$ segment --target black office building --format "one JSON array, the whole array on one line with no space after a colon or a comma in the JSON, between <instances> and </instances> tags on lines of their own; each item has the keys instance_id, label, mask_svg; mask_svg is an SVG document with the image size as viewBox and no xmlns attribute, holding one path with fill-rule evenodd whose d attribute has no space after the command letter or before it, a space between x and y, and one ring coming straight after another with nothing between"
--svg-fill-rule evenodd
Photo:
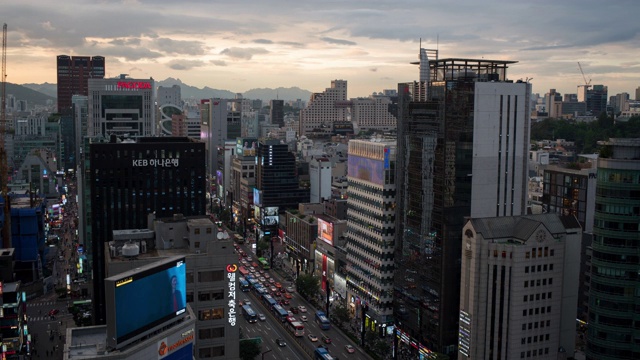
<instances>
[{"instance_id":1,"label":"black office building","mask_svg":"<svg viewBox=\"0 0 640 360\"><path fill-rule=\"evenodd\" d=\"M169 217L179 213L185 216L205 215L206 200L205 151L204 143L185 137L139 138L135 140L116 140L113 136L111 142L90 144L90 163L90 190L92 195L90 208L91 214L93 265L95 316L96 324L105 324L105 296L104 289L105 267L105 243L112 241L112 230L147 228L147 218L150 213L155 213L158 218Z\"/></svg>"}]
</instances>

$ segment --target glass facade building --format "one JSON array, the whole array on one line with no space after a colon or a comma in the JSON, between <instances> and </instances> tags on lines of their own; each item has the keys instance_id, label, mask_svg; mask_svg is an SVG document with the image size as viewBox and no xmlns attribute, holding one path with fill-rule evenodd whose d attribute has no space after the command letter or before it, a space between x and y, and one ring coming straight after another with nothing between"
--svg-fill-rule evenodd
<instances>
[{"instance_id":1,"label":"glass facade building","mask_svg":"<svg viewBox=\"0 0 640 360\"><path fill-rule=\"evenodd\" d=\"M591 261L591 285L589 295L589 316L587 338L586 358L593 360L634 359L640 358L640 190L640 139L613 139L599 144L603 146L599 156L597 178L593 249Z\"/></svg>"}]
</instances>

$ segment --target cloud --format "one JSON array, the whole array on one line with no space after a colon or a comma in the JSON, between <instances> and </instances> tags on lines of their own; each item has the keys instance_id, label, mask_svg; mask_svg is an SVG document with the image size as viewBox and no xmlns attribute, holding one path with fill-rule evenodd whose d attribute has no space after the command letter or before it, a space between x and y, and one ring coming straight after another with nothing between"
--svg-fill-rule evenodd
<instances>
[{"instance_id":1,"label":"cloud","mask_svg":"<svg viewBox=\"0 0 640 360\"><path fill-rule=\"evenodd\" d=\"M138 38L117 38L110 41L109 42L110 44L118 46L139 45L141 44L141 40Z\"/></svg>"},{"instance_id":2,"label":"cloud","mask_svg":"<svg viewBox=\"0 0 640 360\"><path fill-rule=\"evenodd\" d=\"M257 39L253 40L254 43L263 44L271 44L275 43L271 40L265 39Z\"/></svg>"},{"instance_id":3,"label":"cloud","mask_svg":"<svg viewBox=\"0 0 640 360\"><path fill-rule=\"evenodd\" d=\"M148 49L143 47L121 46L109 46L107 47L96 47L93 49L87 48L86 51L90 51L93 53L99 53L104 56L108 58L113 57L121 57L129 61L137 61L145 59L157 59L162 57L162 54Z\"/></svg>"},{"instance_id":4,"label":"cloud","mask_svg":"<svg viewBox=\"0 0 640 360\"><path fill-rule=\"evenodd\" d=\"M195 41L175 40L168 38L158 38L153 41L158 50L165 51L163 52L171 54L194 55L202 55L206 53L206 48L203 42L199 41Z\"/></svg>"},{"instance_id":5,"label":"cloud","mask_svg":"<svg viewBox=\"0 0 640 360\"><path fill-rule=\"evenodd\" d=\"M289 46L297 48L301 48L305 47L305 44L299 42L285 41L280 41L282 42L278 42L278 44Z\"/></svg>"},{"instance_id":6,"label":"cloud","mask_svg":"<svg viewBox=\"0 0 640 360\"><path fill-rule=\"evenodd\" d=\"M239 59L251 60L254 55L265 54L270 52L263 48L243 48L233 47L231 48L227 48L221 51L220 54L228 56L232 58Z\"/></svg>"},{"instance_id":7,"label":"cloud","mask_svg":"<svg viewBox=\"0 0 640 360\"><path fill-rule=\"evenodd\" d=\"M217 66L227 66L227 63L225 61L219 60L210 60L210 63Z\"/></svg>"},{"instance_id":8,"label":"cloud","mask_svg":"<svg viewBox=\"0 0 640 360\"><path fill-rule=\"evenodd\" d=\"M174 70L189 70L197 67L201 67L205 65L205 62L198 60L190 60L181 59L177 60L173 60L168 63L168 67Z\"/></svg>"},{"instance_id":9,"label":"cloud","mask_svg":"<svg viewBox=\"0 0 640 360\"><path fill-rule=\"evenodd\" d=\"M370 68L369 71L373 72L377 72L378 69L376 68Z\"/></svg>"},{"instance_id":10,"label":"cloud","mask_svg":"<svg viewBox=\"0 0 640 360\"><path fill-rule=\"evenodd\" d=\"M339 45L346 45L350 46L357 45L357 43L348 40L338 39L327 37L322 37L319 39L328 43Z\"/></svg>"}]
</instances>

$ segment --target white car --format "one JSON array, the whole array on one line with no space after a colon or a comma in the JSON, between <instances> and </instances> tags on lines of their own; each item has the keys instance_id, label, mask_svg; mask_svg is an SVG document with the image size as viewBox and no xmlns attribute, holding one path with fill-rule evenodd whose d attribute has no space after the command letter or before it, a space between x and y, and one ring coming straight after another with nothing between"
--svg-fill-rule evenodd
<instances>
[{"instance_id":1,"label":"white car","mask_svg":"<svg viewBox=\"0 0 640 360\"><path fill-rule=\"evenodd\" d=\"M298 308L300 312L305 313L307 312L307 308L304 306L299 306Z\"/></svg>"},{"instance_id":2,"label":"white car","mask_svg":"<svg viewBox=\"0 0 640 360\"><path fill-rule=\"evenodd\" d=\"M301 318L301 321L306 322L308 320L307 316L303 315L299 318Z\"/></svg>"},{"instance_id":3,"label":"white car","mask_svg":"<svg viewBox=\"0 0 640 360\"><path fill-rule=\"evenodd\" d=\"M296 290L291 286L288 286L286 289L287 292L292 293Z\"/></svg>"},{"instance_id":4,"label":"white car","mask_svg":"<svg viewBox=\"0 0 640 360\"><path fill-rule=\"evenodd\" d=\"M260 313L259 315L258 313L258 319L261 321L266 321L266 318L264 314Z\"/></svg>"}]
</instances>

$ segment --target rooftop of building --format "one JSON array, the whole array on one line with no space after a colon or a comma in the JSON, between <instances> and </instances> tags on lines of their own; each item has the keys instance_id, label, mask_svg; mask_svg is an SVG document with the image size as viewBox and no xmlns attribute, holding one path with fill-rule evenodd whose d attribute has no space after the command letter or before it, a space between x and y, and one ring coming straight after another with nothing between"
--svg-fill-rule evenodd
<instances>
[{"instance_id":1,"label":"rooftop of building","mask_svg":"<svg viewBox=\"0 0 640 360\"><path fill-rule=\"evenodd\" d=\"M498 239L517 239L525 242L530 239L536 229L542 224L553 236L567 233L567 229L580 229L581 227L575 216L559 216L555 214L537 214L535 215L513 216L502 217L476 218L470 220L476 232L482 234L483 238L490 241Z\"/></svg>"},{"instance_id":2,"label":"rooftop of building","mask_svg":"<svg viewBox=\"0 0 640 360\"><path fill-rule=\"evenodd\" d=\"M11 200L10 204L12 209L26 209L35 208L39 206L43 202L43 198L38 195L34 195L32 196L28 194L11 194Z\"/></svg>"}]
</instances>

